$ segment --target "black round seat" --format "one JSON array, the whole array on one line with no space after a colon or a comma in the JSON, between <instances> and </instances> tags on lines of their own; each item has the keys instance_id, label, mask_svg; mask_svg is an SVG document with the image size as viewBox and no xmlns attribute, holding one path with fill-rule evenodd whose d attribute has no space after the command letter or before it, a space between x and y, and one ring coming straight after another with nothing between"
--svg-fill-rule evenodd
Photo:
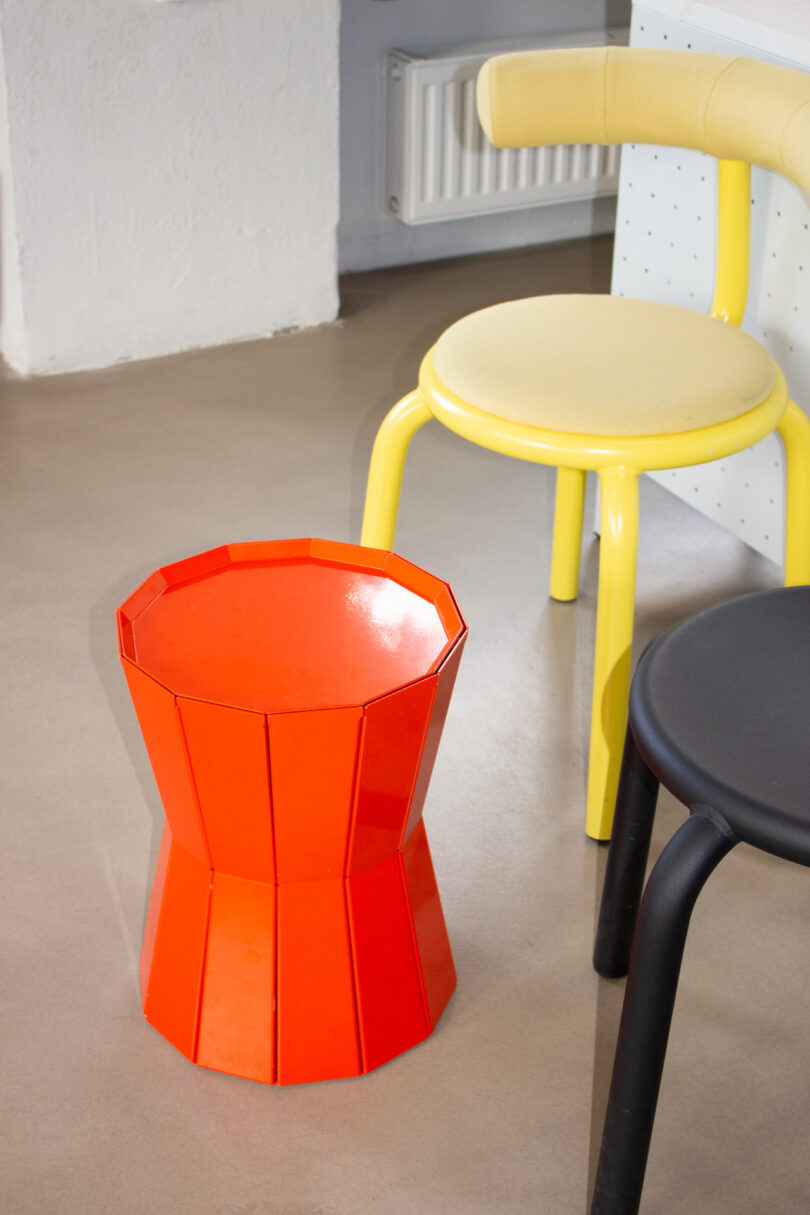
<instances>
[{"instance_id":1,"label":"black round seat","mask_svg":"<svg viewBox=\"0 0 810 1215\"><path fill-rule=\"evenodd\" d=\"M697 614L658 639L649 649L635 676L630 701L630 721L640 753L662 783L686 805L705 804L722 814L738 838L772 853L810 866L810 587L793 587L744 596Z\"/></svg>"},{"instance_id":2,"label":"black round seat","mask_svg":"<svg viewBox=\"0 0 810 1215\"><path fill-rule=\"evenodd\" d=\"M700 890L720 860L740 841L810 867L810 587L801 586L747 595L697 614L654 640L641 659L631 687L628 729L594 953L594 967L605 977L628 976L591 1215L635 1215L638 1209L689 918ZM663 851L640 899L660 781L689 808L690 814Z\"/></svg>"}]
</instances>

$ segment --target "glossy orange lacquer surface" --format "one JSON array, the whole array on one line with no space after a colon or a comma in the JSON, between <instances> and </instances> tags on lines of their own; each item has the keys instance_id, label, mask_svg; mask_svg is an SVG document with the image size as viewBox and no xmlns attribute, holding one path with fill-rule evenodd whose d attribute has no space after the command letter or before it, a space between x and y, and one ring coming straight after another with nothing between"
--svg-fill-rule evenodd
<instances>
[{"instance_id":1,"label":"glossy orange lacquer surface","mask_svg":"<svg viewBox=\"0 0 810 1215\"><path fill-rule=\"evenodd\" d=\"M454 988L455 974L421 813L466 630L448 586L390 553L319 541L224 546L155 572L118 610L121 658L167 815L143 945L141 973L145 1015L159 1031L198 1064L269 1083L287 1084L362 1074L428 1036Z\"/></svg>"},{"instance_id":2,"label":"glossy orange lacquer surface","mask_svg":"<svg viewBox=\"0 0 810 1215\"><path fill-rule=\"evenodd\" d=\"M451 619L444 621L434 599L442 585L415 578L416 591L392 579L384 570L302 556L260 557L271 545L230 547L215 568L176 565L160 571L169 584L144 606L138 601L125 653L162 685L188 697L269 713L336 707L369 701L437 668L460 624Z\"/></svg>"}]
</instances>

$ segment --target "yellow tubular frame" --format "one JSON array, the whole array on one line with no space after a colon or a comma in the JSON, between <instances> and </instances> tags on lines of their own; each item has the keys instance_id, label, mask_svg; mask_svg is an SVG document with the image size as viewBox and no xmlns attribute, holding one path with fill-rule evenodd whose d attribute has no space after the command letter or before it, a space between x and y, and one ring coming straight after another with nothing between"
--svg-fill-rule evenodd
<instances>
[{"instance_id":1,"label":"yellow tubular frame","mask_svg":"<svg viewBox=\"0 0 810 1215\"><path fill-rule=\"evenodd\" d=\"M578 593L586 479L586 471L582 469L559 467L557 472L551 571L549 593L552 598L561 601L570 601L576 599Z\"/></svg>"},{"instance_id":2,"label":"yellow tubular frame","mask_svg":"<svg viewBox=\"0 0 810 1215\"><path fill-rule=\"evenodd\" d=\"M750 215L751 167L747 162L720 160L718 166L717 246L715 288L711 312L712 316L738 326L742 323L747 301L750 253Z\"/></svg>"},{"instance_id":3,"label":"yellow tubular frame","mask_svg":"<svg viewBox=\"0 0 810 1215\"><path fill-rule=\"evenodd\" d=\"M468 440L505 455L557 467L596 470L623 465L643 471L687 466L722 458L754 443L777 427L788 402L787 387L782 373L775 366L775 383L767 398L753 409L732 420L697 430L674 434L630 436L567 434L512 422L475 408L449 390L439 379L433 366L432 352L428 352L420 368L419 392L430 413L447 427Z\"/></svg>"},{"instance_id":4,"label":"yellow tubular frame","mask_svg":"<svg viewBox=\"0 0 810 1215\"><path fill-rule=\"evenodd\" d=\"M598 840L609 840L626 722L633 631L638 523L638 476L642 471L696 465L739 452L778 428L785 448L787 474L785 559L787 584L810 583L810 420L790 401L782 372L775 366L775 383L767 398L750 411L730 421L684 433L638 436L570 435L514 423L478 409L451 392L437 376L430 350L420 368L419 387L396 405L383 422L372 453L361 542L371 547L392 549L404 462L412 435L432 417L473 443L509 456L558 467L550 591L554 599L569 600L577 598L586 472L598 472L602 495L602 520L586 824L586 833ZM739 326L745 311L748 282L750 214L750 166L741 161L718 161L718 234L716 280L711 314L719 320Z\"/></svg>"},{"instance_id":5,"label":"yellow tubular frame","mask_svg":"<svg viewBox=\"0 0 810 1215\"><path fill-rule=\"evenodd\" d=\"M418 390L408 394L389 412L378 432L372 452L361 537L361 545L392 551L395 533L404 464L412 437L433 415Z\"/></svg>"},{"instance_id":6,"label":"yellow tubular frame","mask_svg":"<svg viewBox=\"0 0 810 1215\"><path fill-rule=\"evenodd\" d=\"M635 469L617 466L600 472L602 527L600 546L599 575L586 815L586 833L597 840L610 838L627 719L634 613L638 528L638 474Z\"/></svg>"},{"instance_id":7,"label":"yellow tubular frame","mask_svg":"<svg viewBox=\"0 0 810 1215\"><path fill-rule=\"evenodd\" d=\"M790 400L777 429L784 444L786 475L785 536L785 584L788 586L810 584L810 418Z\"/></svg>"}]
</instances>

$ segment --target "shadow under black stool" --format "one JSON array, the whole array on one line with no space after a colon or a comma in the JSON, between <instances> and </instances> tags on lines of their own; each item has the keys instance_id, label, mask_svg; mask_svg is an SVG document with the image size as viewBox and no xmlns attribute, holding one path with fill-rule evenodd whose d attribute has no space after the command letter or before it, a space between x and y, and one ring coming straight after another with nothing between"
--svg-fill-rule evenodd
<instances>
[{"instance_id":1,"label":"shadow under black stool","mask_svg":"<svg viewBox=\"0 0 810 1215\"><path fill-rule=\"evenodd\" d=\"M638 1209L689 918L700 890L721 859L740 841L780 857L810 867L810 587L793 587L744 596L697 614L656 639L641 658L631 689L629 723L594 954L594 967L604 977L620 977L629 971L592 1206L590 1215L635 1215ZM666 846L650 876L639 908L659 781L690 809L690 816Z\"/></svg>"}]
</instances>

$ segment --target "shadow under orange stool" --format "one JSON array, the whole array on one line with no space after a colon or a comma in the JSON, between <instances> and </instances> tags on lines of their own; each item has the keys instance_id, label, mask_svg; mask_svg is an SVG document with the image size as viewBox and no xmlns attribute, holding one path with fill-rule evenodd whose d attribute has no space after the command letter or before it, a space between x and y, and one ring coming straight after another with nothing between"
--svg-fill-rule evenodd
<instances>
[{"instance_id":1,"label":"shadow under orange stool","mask_svg":"<svg viewBox=\"0 0 810 1215\"><path fill-rule=\"evenodd\" d=\"M314 539L229 545L159 569L117 611L121 658L167 816L140 958L145 1017L180 1051L201 1065L269 1083L285 1084L358 1075L376 1067L430 1035L455 986L455 973L421 814L467 628L448 585L390 553Z\"/></svg>"}]
</instances>

